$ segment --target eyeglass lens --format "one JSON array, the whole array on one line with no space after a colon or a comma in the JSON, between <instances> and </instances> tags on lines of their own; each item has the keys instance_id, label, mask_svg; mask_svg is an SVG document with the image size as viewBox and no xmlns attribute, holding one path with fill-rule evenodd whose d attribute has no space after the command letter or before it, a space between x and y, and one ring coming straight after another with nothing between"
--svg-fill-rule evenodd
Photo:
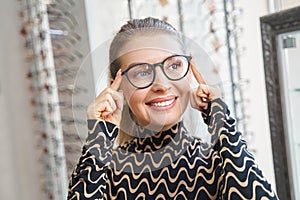
<instances>
[{"instance_id":1,"label":"eyeglass lens","mask_svg":"<svg viewBox=\"0 0 300 200\"><path fill-rule=\"evenodd\" d=\"M172 56L167 58L161 63L154 64L154 65L146 63L137 64L128 70L127 75L128 79L131 83L134 86L138 88L142 88L150 86L153 82L155 77L155 66L160 66L162 65L163 72L168 79L173 80L178 80L184 77L186 74L188 70L189 65L189 61L187 57L177 55L179 56Z\"/></svg>"}]
</instances>

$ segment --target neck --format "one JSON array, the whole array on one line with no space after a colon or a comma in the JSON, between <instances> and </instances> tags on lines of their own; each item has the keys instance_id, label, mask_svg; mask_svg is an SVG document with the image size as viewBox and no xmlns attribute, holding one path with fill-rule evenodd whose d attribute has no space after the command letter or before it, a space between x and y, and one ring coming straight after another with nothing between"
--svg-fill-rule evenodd
<instances>
[{"instance_id":1,"label":"neck","mask_svg":"<svg viewBox=\"0 0 300 200\"><path fill-rule=\"evenodd\" d=\"M177 122L176 122L172 124L158 124L152 123L148 124L144 124L138 121L139 122L134 122L136 123L135 126L145 127L143 128L150 130L154 132L158 132L157 133L162 131L166 131L170 129L174 126L182 121L182 117L180 117Z\"/></svg>"}]
</instances>

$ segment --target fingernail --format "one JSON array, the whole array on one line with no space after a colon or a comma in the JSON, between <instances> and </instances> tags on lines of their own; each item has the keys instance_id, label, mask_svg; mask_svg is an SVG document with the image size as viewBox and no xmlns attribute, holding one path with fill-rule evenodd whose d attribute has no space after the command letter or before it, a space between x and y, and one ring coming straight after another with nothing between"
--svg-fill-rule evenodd
<instances>
[{"instance_id":1,"label":"fingernail","mask_svg":"<svg viewBox=\"0 0 300 200\"><path fill-rule=\"evenodd\" d=\"M120 76L122 72L121 73L121 69L119 69L117 73L117 76Z\"/></svg>"}]
</instances>

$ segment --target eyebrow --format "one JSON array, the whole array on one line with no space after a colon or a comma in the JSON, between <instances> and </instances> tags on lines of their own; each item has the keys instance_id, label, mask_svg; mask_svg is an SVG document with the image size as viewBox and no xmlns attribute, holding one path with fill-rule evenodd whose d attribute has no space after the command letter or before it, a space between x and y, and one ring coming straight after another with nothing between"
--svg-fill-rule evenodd
<instances>
[{"instance_id":1,"label":"eyebrow","mask_svg":"<svg viewBox=\"0 0 300 200\"><path fill-rule=\"evenodd\" d=\"M135 62L131 63L130 65L128 65L127 69L135 65L140 64L150 64L152 63L144 62Z\"/></svg>"},{"instance_id":2,"label":"eyebrow","mask_svg":"<svg viewBox=\"0 0 300 200\"><path fill-rule=\"evenodd\" d=\"M145 62L134 62L129 65L128 66L126 70L131 67L138 64L155 64L163 62L167 59L174 56L181 55L179 54L173 54L163 59L162 61L158 62L151 63Z\"/></svg>"},{"instance_id":3,"label":"eyebrow","mask_svg":"<svg viewBox=\"0 0 300 200\"><path fill-rule=\"evenodd\" d=\"M147 62L143 61L145 62L134 62L129 65L128 64L128 68L134 65L139 64L154 64L162 62L167 58L172 56L177 54L173 54L165 58L161 61L152 63Z\"/></svg>"},{"instance_id":4,"label":"eyebrow","mask_svg":"<svg viewBox=\"0 0 300 200\"><path fill-rule=\"evenodd\" d=\"M134 62L129 65L127 66L130 67L137 64L145 63L147 62Z\"/></svg>"}]
</instances>

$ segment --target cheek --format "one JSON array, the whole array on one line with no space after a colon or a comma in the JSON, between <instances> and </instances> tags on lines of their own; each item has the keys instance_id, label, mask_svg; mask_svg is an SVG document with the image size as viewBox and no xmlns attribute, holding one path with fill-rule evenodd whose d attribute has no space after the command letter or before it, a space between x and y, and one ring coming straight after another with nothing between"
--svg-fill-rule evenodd
<instances>
[{"instance_id":1,"label":"cheek","mask_svg":"<svg viewBox=\"0 0 300 200\"><path fill-rule=\"evenodd\" d=\"M134 88L130 85L129 84L127 81L122 80L122 81L121 85L119 89L123 91L123 96L124 94L125 102L123 103L129 104L130 102L130 100L136 89Z\"/></svg>"},{"instance_id":2,"label":"cheek","mask_svg":"<svg viewBox=\"0 0 300 200\"><path fill-rule=\"evenodd\" d=\"M180 84L177 84L177 89L179 92L180 93L182 106L185 107L189 100L190 96L190 80L188 78L184 78L184 79L180 81Z\"/></svg>"},{"instance_id":3,"label":"cheek","mask_svg":"<svg viewBox=\"0 0 300 200\"><path fill-rule=\"evenodd\" d=\"M176 83L177 90L184 94L189 92L191 85L191 81L190 76L186 76L186 77L178 81L177 85Z\"/></svg>"},{"instance_id":4,"label":"cheek","mask_svg":"<svg viewBox=\"0 0 300 200\"><path fill-rule=\"evenodd\" d=\"M142 104L144 104L144 102L146 91L140 90L135 90L128 94L128 101L132 108L133 107L137 107Z\"/></svg>"},{"instance_id":5,"label":"cheek","mask_svg":"<svg viewBox=\"0 0 300 200\"><path fill-rule=\"evenodd\" d=\"M192 79L191 70L189 70L185 78L183 79L186 79L188 83L189 87L191 85L192 81Z\"/></svg>"},{"instance_id":6,"label":"cheek","mask_svg":"<svg viewBox=\"0 0 300 200\"><path fill-rule=\"evenodd\" d=\"M127 103L133 112L134 113L135 113L139 110L142 104L143 106L144 102L146 91L137 89L132 89L131 87L131 89L124 91L124 96Z\"/></svg>"},{"instance_id":7,"label":"cheek","mask_svg":"<svg viewBox=\"0 0 300 200\"><path fill-rule=\"evenodd\" d=\"M131 108L132 108L136 107L141 100L140 98L139 100L139 96L137 92L133 92L129 97L128 95L128 102Z\"/></svg>"},{"instance_id":8,"label":"cheek","mask_svg":"<svg viewBox=\"0 0 300 200\"><path fill-rule=\"evenodd\" d=\"M145 106L145 100L144 102L146 91L142 90L137 90L133 92L132 92L131 96L128 97L128 104L134 116L135 116L135 120L137 120L137 123L144 125L148 124L149 118L149 114Z\"/></svg>"}]
</instances>

